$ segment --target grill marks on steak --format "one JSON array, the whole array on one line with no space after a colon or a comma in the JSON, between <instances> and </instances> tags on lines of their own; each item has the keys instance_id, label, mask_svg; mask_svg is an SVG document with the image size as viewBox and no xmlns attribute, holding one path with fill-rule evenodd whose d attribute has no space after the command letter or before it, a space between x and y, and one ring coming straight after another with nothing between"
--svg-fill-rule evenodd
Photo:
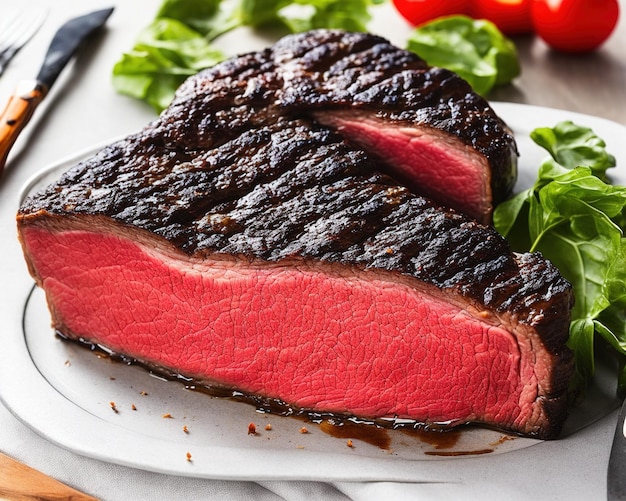
<instances>
[{"instance_id":1,"label":"grill marks on steak","mask_svg":"<svg viewBox=\"0 0 626 501\"><path fill-rule=\"evenodd\" d=\"M486 101L474 93L466 82L447 70L429 67L418 56L393 46L383 39L367 34L323 30L287 37L264 51L239 56L188 79L180 88L174 101L152 128L152 137L175 150L198 150L217 146L246 130L271 123L282 116L293 117L311 116L321 123L336 128L383 163L392 174L410 187L435 198L439 202L467 213L483 222L489 222L493 205L508 196L516 179L516 146L508 128L493 112ZM458 187L455 197L450 197L450 183Z\"/></svg>"},{"instance_id":2,"label":"grill marks on steak","mask_svg":"<svg viewBox=\"0 0 626 501\"><path fill-rule=\"evenodd\" d=\"M543 438L556 437L565 417L567 384L572 368L572 353L566 348L571 288L551 265L538 255L513 256L497 232L457 213L442 210L378 172L376 162L336 134L305 121L278 119L269 125L245 132L216 148L203 151L174 152L143 133L112 145L65 174L60 181L23 203L18 216L20 235L31 272L46 291L55 327L69 337L86 339L147 363L210 383L232 387L313 410L353 414L369 418L410 418L430 424L442 421L479 422Z\"/></svg>"}]
</instances>

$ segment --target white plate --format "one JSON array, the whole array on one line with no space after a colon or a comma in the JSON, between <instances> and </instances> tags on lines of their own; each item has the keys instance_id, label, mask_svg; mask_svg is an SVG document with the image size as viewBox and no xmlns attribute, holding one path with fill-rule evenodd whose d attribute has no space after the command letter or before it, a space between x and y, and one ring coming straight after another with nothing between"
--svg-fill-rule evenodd
<instances>
[{"instance_id":1,"label":"white plate","mask_svg":"<svg viewBox=\"0 0 626 501\"><path fill-rule=\"evenodd\" d=\"M152 376L142 369L109 360L72 343L62 342L53 335L43 293L35 288L31 296L12 300L18 307L7 307L4 315L23 316L22 329L4 332L5 362L0 368L0 397L17 417L48 440L77 453L106 461L148 470L187 476L230 479L291 479L336 481L385 480L419 482L446 482L455 480L445 465L453 460L462 471L480 470L504 453L510 462L531 446L543 455L553 443L523 438L507 439L497 431L471 428L459 434L457 443L437 449L443 442L433 444L419 436L395 430L374 433L365 439L353 438L353 447L348 447L347 439L329 436L317 425L297 419L259 413L250 405L186 390L180 383L165 381ZM519 187L525 187L534 180L539 162L547 154L528 139L529 132L537 126L553 126L557 121L569 119L592 128L607 141L608 149L618 157L618 164L626 164L626 151L620 149L626 128L609 121L562 111L503 103L494 103L495 110L513 127L521 152ZM578 430L606 415L619 404L614 397L615 386L609 369L600 366L597 382L584 405L574 411L563 434L574 440ZM91 150L62 161L40 172L25 185L23 194L54 179L64 170L95 150ZM613 172L616 182L626 184L624 173ZM256 423L257 435L248 435L248 424ZM389 439L389 445L382 447L371 441ZM22 280L27 284L32 281L25 273ZM272 430L264 430L267 423L272 425ZM300 433L304 425L309 433Z\"/></svg>"}]
</instances>

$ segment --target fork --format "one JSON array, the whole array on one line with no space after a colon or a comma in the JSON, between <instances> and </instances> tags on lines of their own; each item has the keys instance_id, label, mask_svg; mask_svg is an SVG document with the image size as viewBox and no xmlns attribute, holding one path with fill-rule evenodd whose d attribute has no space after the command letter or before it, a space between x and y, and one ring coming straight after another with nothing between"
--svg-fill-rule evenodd
<instances>
[{"instance_id":1,"label":"fork","mask_svg":"<svg viewBox=\"0 0 626 501\"><path fill-rule=\"evenodd\" d=\"M23 9L18 10L14 8L0 15L0 75L2 75L9 62L24 45L28 42L41 26L47 15L47 11L42 9L32 8Z\"/></svg>"}]
</instances>

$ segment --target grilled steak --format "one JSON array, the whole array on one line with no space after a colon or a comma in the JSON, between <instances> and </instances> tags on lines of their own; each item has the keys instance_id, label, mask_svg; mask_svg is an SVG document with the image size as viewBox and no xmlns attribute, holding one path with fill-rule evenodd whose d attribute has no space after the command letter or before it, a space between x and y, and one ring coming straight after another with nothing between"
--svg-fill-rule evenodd
<instances>
[{"instance_id":1,"label":"grilled steak","mask_svg":"<svg viewBox=\"0 0 626 501\"><path fill-rule=\"evenodd\" d=\"M56 183L25 201L18 214L19 233L30 272L46 293L54 328L69 338L96 344L168 372L181 374L205 385L232 389L287 403L294 408L374 419L412 419L427 426L453 426L471 421L541 438L556 437L566 415L566 393L573 357L565 345L572 297L570 286L550 263L537 254L514 255L494 229L415 194L381 171L377 159L326 127L307 120L282 117L218 141L197 143L197 126L187 139L194 147L172 149L151 124L146 131L113 144L69 171ZM168 120L157 125L172 134Z\"/></svg>"},{"instance_id":2,"label":"grilled steak","mask_svg":"<svg viewBox=\"0 0 626 501\"><path fill-rule=\"evenodd\" d=\"M287 37L266 50L237 57L194 76L181 86L174 101L151 130L155 141L163 141L171 149L197 150L216 146L250 128L271 123L281 116L293 117L312 116L317 121L337 129L382 162L382 166L405 185L447 206L456 208L485 223L490 223L493 205L509 195L516 178L517 149L508 128L493 112L486 101L474 93L466 82L447 70L429 67L416 55L391 45L384 39L368 34L333 31L317 31Z\"/></svg>"}]
</instances>

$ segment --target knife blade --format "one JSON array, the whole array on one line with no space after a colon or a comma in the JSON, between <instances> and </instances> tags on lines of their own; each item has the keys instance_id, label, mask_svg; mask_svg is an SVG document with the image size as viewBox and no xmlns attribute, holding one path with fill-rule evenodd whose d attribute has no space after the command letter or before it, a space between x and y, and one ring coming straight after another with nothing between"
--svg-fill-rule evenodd
<instances>
[{"instance_id":1,"label":"knife blade","mask_svg":"<svg viewBox=\"0 0 626 501\"><path fill-rule=\"evenodd\" d=\"M626 500L626 400L625 400L619 413L609 460L607 476L607 497L608 501Z\"/></svg>"},{"instance_id":2,"label":"knife blade","mask_svg":"<svg viewBox=\"0 0 626 501\"><path fill-rule=\"evenodd\" d=\"M54 35L36 79L21 81L9 99L3 111L0 115L0 174L4 168L9 152L21 132L31 119L35 110L47 95L62 71L84 41L99 28L104 25L114 9L112 7L93 12L72 19L63 24Z\"/></svg>"}]
</instances>

